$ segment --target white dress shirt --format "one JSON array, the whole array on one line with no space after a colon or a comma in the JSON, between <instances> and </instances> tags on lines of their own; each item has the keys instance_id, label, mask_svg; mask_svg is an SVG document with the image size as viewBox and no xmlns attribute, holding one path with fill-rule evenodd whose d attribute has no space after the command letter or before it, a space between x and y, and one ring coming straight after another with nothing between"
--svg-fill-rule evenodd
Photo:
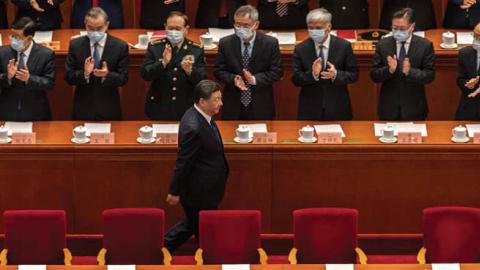
<instances>
[{"instance_id":1,"label":"white dress shirt","mask_svg":"<svg viewBox=\"0 0 480 270\"><path fill-rule=\"evenodd\" d=\"M409 47L411 42L412 36L411 34L405 43L406 56L408 55ZM398 41L396 41L397 53L397 58L399 57L402 44L402 42Z\"/></svg>"}]
</instances>

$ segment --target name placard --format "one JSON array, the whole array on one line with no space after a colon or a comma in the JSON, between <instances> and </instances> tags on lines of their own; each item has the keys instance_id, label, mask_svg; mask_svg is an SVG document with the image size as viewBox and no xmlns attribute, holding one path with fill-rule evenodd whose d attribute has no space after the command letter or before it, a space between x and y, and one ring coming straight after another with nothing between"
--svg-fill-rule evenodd
<instances>
[{"instance_id":1,"label":"name placard","mask_svg":"<svg viewBox=\"0 0 480 270\"><path fill-rule=\"evenodd\" d=\"M178 142L178 134L176 133L157 133L156 136L156 144L177 144Z\"/></svg>"},{"instance_id":2,"label":"name placard","mask_svg":"<svg viewBox=\"0 0 480 270\"><path fill-rule=\"evenodd\" d=\"M90 136L90 144L114 144L115 142L115 137L114 133L91 133Z\"/></svg>"},{"instance_id":3,"label":"name placard","mask_svg":"<svg viewBox=\"0 0 480 270\"><path fill-rule=\"evenodd\" d=\"M421 132L398 132L398 143L401 144L420 144L422 143L422 139Z\"/></svg>"},{"instance_id":4,"label":"name placard","mask_svg":"<svg viewBox=\"0 0 480 270\"><path fill-rule=\"evenodd\" d=\"M343 142L342 138L342 134L339 132L319 132L318 134L317 132L318 144L342 144Z\"/></svg>"},{"instance_id":5,"label":"name placard","mask_svg":"<svg viewBox=\"0 0 480 270\"><path fill-rule=\"evenodd\" d=\"M254 132L253 135L253 144L276 144L277 142L277 132Z\"/></svg>"},{"instance_id":6,"label":"name placard","mask_svg":"<svg viewBox=\"0 0 480 270\"><path fill-rule=\"evenodd\" d=\"M12 133L12 144L36 144L36 133Z\"/></svg>"},{"instance_id":7,"label":"name placard","mask_svg":"<svg viewBox=\"0 0 480 270\"><path fill-rule=\"evenodd\" d=\"M480 144L480 134L479 132L475 132L474 134L473 141L474 144Z\"/></svg>"}]
</instances>

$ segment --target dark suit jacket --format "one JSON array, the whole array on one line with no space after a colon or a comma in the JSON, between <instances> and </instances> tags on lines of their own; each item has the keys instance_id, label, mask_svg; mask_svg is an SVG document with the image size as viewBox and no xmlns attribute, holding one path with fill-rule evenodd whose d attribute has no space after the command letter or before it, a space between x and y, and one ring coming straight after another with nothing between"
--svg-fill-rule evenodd
<instances>
[{"instance_id":1,"label":"dark suit jacket","mask_svg":"<svg viewBox=\"0 0 480 270\"><path fill-rule=\"evenodd\" d=\"M248 69L256 77L256 85L252 87L252 107L255 118L264 120L273 119L275 113L272 83L282 78L283 72L278 41L274 38L261 33L257 32ZM214 76L225 85L223 96L223 104L222 119L230 120L234 120L239 118L241 106L240 97L241 90L235 87L234 80L236 75L243 75L243 69L240 39L235 34L222 38L219 43L219 47L214 68Z\"/></svg>"},{"instance_id":2,"label":"dark suit jacket","mask_svg":"<svg viewBox=\"0 0 480 270\"><path fill-rule=\"evenodd\" d=\"M425 30L429 29L436 28L435 14L433 5L432 0L385 0L383 5L379 27L383 29L391 29L392 18L394 13L400 9L405 7L409 7L415 10L416 16L416 26L415 30Z\"/></svg>"},{"instance_id":3,"label":"dark suit jacket","mask_svg":"<svg viewBox=\"0 0 480 270\"><path fill-rule=\"evenodd\" d=\"M142 0L141 4L141 8L140 23L141 28L152 29L164 29L164 24L170 12L174 11L178 11L185 12L185 0L180 0L171 4L165 5L164 1L152 0Z\"/></svg>"},{"instance_id":4,"label":"dark suit jacket","mask_svg":"<svg viewBox=\"0 0 480 270\"><path fill-rule=\"evenodd\" d=\"M220 2L225 0L200 0L198 6L196 18L196 27L201 28L218 27L220 11L221 4ZM233 27L233 22L235 12L240 6L248 4L245 0L227 0L227 8L228 18L231 26Z\"/></svg>"},{"instance_id":5,"label":"dark suit jacket","mask_svg":"<svg viewBox=\"0 0 480 270\"><path fill-rule=\"evenodd\" d=\"M477 84L473 89L469 89L464 86L469 80L478 76L477 63L477 51L470 46L462 48L459 52L457 71L457 84L461 92L460 99L455 118L457 120L463 120L480 121L480 96L476 96L475 98L469 98L468 95L473 92L480 87L480 84Z\"/></svg>"},{"instance_id":6,"label":"dark suit jacket","mask_svg":"<svg viewBox=\"0 0 480 270\"><path fill-rule=\"evenodd\" d=\"M392 56L396 54L396 42L393 37L389 37L382 40L377 44L375 55L373 59L373 67L370 74L374 82L378 83L382 83L378 108L378 113L381 120L395 120L399 117L404 120L421 120L425 119L428 113L428 109L424 85L433 81L435 76L434 66L435 62L435 56L432 43L426 39L413 35L407 55L411 64L411 68L407 77L397 68L394 74L390 74L386 56Z\"/></svg>"},{"instance_id":7,"label":"dark suit jacket","mask_svg":"<svg viewBox=\"0 0 480 270\"><path fill-rule=\"evenodd\" d=\"M291 29L306 28L306 16L309 11L308 0L300 0L296 3L292 3L288 4L288 14L280 18L276 12L277 2L268 2L268 0L259 0L257 6L259 14L260 26L261 29Z\"/></svg>"},{"instance_id":8,"label":"dark suit jacket","mask_svg":"<svg viewBox=\"0 0 480 270\"><path fill-rule=\"evenodd\" d=\"M80 120L121 120L122 116L119 92L118 87L125 85L128 80L128 45L124 42L108 34L101 60L107 62L109 72L107 76L104 80L91 75L88 81L84 78L84 65L85 59L91 56L90 40L87 36L79 37L71 41L65 65L65 80L71 85L76 85L73 112L73 119Z\"/></svg>"},{"instance_id":9,"label":"dark suit jacket","mask_svg":"<svg viewBox=\"0 0 480 270\"><path fill-rule=\"evenodd\" d=\"M220 203L224 195L225 186L228 176L229 170L227 161L224 152L223 143L219 142L212 128L205 118L192 106L185 113L180 122L178 152L175 168L171 182L169 193L173 195L179 195L183 205L198 208L210 208L215 209Z\"/></svg>"},{"instance_id":10,"label":"dark suit jacket","mask_svg":"<svg viewBox=\"0 0 480 270\"><path fill-rule=\"evenodd\" d=\"M467 10L462 9L459 7L463 4L463 0L449 0L447 6L444 19L443 26L445 28L456 28L473 29L480 21L480 3L478 1Z\"/></svg>"},{"instance_id":11,"label":"dark suit jacket","mask_svg":"<svg viewBox=\"0 0 480 270\"><path fill-rule=\"evenodd\" d=\"M162 62L163 54L166 44L170 44L167 39L162 39L149 44L141 71L143 79L147 81L153 81L147 94L145 108L145 113L151 120L180 120L187 109L193 105L193 91L198 82L207 78L203 48L198 44L186 39L180 48L177 53L173 53L170 63L164 68ZM181 66L182 59L188 55L193 55L195 61L193 67L192 73L188 76Z\"/></svg>"},{"instance_id":12,"label":"dark suit jacket","mask_svg":"<svg viewBox=\"0 0 480 270\"><path fill-rule=\"evenodd\" d=\"M47 93L50 90L54 88L55 74L55 56L53 51L43 46L34 43L26 64L29 70L30 76L29 80L26 84L14 78L9 82L7 74L8 72L8 60L17 58L17 52L12 49L9 45L0 47L0 84L1 88L0 99L0 119L7 121L28 121L51 120L51 113Z\"/></svg>"},{"instance_id":13,"label":"dark suit jacket","mask_svg":"<svg viewBox=\"0 0 480 270\"><path fill-rule=\"evenodd\" d=\"M37 25L37 30L48 30L57 29L61 27L62 20L62 16L60 8L60 3L65 0L54 0L55 5L53 6L47 3L47 0L37 0L37 2L41 8L45 10L44 12L39 12L32 8L30 4L30 0L11 0L17 7L16 20L22 17L28 17L32 19Z\"/></svg>"},{"instance_id":14,"label":"dark suit jacket","mask_svg":"<svg viewBox=\"0 0 480 270\"><path fill-rule=\"evenodd\" d=\"M368 0L354 0L356 1L348 0L320 0L320 6L328 10L332 15L332 25L333 29L369 29L369 24Z\"/></svg>"},{"instance_id":15,"label":"dark suit jacket","mask_svg":"<svg viewBox=\"0 0 480 270\"><path fill-rule=\"evenodd\" d=\"M312 64L317 58L314 40L308 39L299 44L295 49L293 57L293 75L292 80L295 85L301 88L299 99L298 112L298 119L303 120L352 120L352 113L348 89L347 85L352 83L358 80L359 72L350 42L331 35L328 56L328 61L332 63L337 70L337 75L334 81L321 79L315 80L312 73ZM324 108L324 115L322 112Z\"/></svg>"},{"instance_id":16,"label":"dark suit jacket","mask_svg":"<svg viewBox=\"0 0 480 270\"><path fill-rule=\"evenodd\" d=\"M112 29L119 28L123 28L124 26L123 8L122 1L116 0L100 0L99 5L107 14L109 18L110 23L109 28ZM87 12L92 6L92 0L75 0L72 8L70 20L71 20L71 28L85 28L84 20Z\"/></svg>"}]
</instances>

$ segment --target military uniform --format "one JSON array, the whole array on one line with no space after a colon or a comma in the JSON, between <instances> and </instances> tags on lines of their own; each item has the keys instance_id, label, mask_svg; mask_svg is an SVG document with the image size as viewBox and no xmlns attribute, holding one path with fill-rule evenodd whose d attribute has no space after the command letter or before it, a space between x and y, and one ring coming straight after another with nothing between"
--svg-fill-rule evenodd
<instances>
[{"instance_id":1,"label":"military uniform","mask_svg":"<svg viewBox=\"0 0 480 270\"><path fill-rule=\"evenodd\" d=\"M193 92L194 88L199 81L207 78L206 72L204 51L202 46L185 38L181 46L175 47L171 45L167 39L161 39L151 42L148 47L143 65L142 64L141 73L144 80L153 81L147 94L145 108L145 114L152 120L180 120L186 110L193 105ZM192 72L189 77L181 66L182 60L186 57L193 57L194 61ZM168 43L172 48L172 57L168 65L164 68L162 62L164 49Z\"/></svg>"},{"instance_id":2,"label":"military uniform","mask_svg":"<svg viewBox=\"0 0 480 270\"><path fill-rule=\"evenodd\" d=\"M320 6L328 10L332 15L332 25L333 29L369 29L369 23L368 0L320 0Z\"/></svg>"}]
</instances>

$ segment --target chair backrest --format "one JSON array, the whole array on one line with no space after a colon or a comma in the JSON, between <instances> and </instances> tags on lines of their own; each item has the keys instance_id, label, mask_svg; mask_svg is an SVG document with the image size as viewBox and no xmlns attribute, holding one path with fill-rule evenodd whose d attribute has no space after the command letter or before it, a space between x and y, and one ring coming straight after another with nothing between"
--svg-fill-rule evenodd
<instances>
[{"instance_id":1,"label":"chair backrest","mask_svg":"<svg viewBox=\"0 0 480 270\"><path fill-rule=\"evenodd\" d=\"M476 208L462 207L432 207L423 210L423 222L424 246L427 250L426 258L427 262L440 263L476 263L480 262L480 209Z\"/></svg>"},{"instance_id":2,"label":"chair backrest","mask_svg":"<svg viewBox=\"0 0 480 270\"><path fill-rule=\"evenodd\" d=\"M261 215L260 211L252 210L232 210L230 211L222 210L216 211L201 211L199 215L199 243L200 247L203 251L203 258L204 264L259 264L259 257L257 249L261 246L260 242L261 224Z\"/></svg>"},{"instance_id":3,"label":"chair backrest","mask_svg":"<svg viewBox=\"0 0 480 270\"><path fill-rule=\"evenodd\" d=\"M62 210L20 210L16 211L5 211L4 214L5 247L8 251L7 259L9 264L51 264L64 264L64 254L63 249L66 248L66 213Z\"/></svg>"},{"instance_id":4,"label":"chair backrest","mask_svg":"<svg viewBox=\"0 0 480 270\"><path fill-rule=\"evenodd\" d=\"M124 208L122 209L109 209L103 211L103 227L104 233L103 246L107 251L105 260L107 264L135 264L139 265L146 264L163 264L163 255L161 249L163 248L164 226L165 215L163 209L149 208Z\"/></svg>"},{"instance_id":5,"label":"chair backrest","mask_svg":"<svg viewBox=\"0 0 480 270\"><path fill-rule=\"evenodd\" d=\"M345 263L351 264L356 262L355 248L357 247L358 211L354 209L332 208L311 208L297 210L293 212L294 225L294 247L298 249L297 258L297 262L300 263L326 264Z\"/></svg>"}]
</instances>

